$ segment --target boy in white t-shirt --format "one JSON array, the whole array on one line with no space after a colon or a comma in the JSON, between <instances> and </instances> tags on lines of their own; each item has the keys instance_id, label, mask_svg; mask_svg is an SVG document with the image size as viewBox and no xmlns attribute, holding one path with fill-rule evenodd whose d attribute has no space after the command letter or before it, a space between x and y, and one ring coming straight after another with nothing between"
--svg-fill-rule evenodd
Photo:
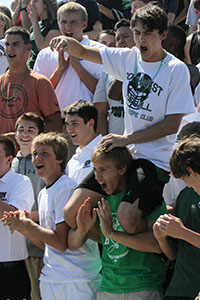
<instances>
[{"instance_id":1,"label":"boy in white t-shirt","mask_svg":"<svg viewBox=\"0 0 200 300\"><path fill-rule=\"evenodd\" d=\"M26 236L38 246L45 250L44 257L44 266L41 273L40 280L40 286L41 296L43 300L70 300L72 296L74 300L84 299L89 300L95 299L91 286L92 276L92 270L88 270L87 260L84 261L84 254L81 261L79 254L77 263L77 253L68 249L68 236L69 226L64 222L63 215L63 209L66 203L72 194L77 184L64 173L67 161L68 153L68 147L66 139L56 133L48 133L46 134L41 134L34 139L32 146L32 150L33 164L37 172L37 176L45 181L46 187L42 189L38 196L39 225L27 217L24 212L16 213L15 217L9 216L5 217L4 222L9 225L11 231L17 230ZM96 278L96 285L99 286L99 278Z\"/></svg>"},{"instance_id":2,"label":"boy in white t-shirt","mask_svg":"<svg viewBox=\"0 0 200 300\"><path fill-rule=\"evenodd\" d=\"M62 49L75 56L95 62L103 65L103 69L112 75L117 79L123 81L123 92L125 115L125 130L124 135L109 134L102 139L101 143L106 147L108 151L116 147L121 147L129 145L133 150L135 158L140 160L139 176L138 180L143 182L144 184L138 197L134 197L136 201L132 202L134 192L131 188L132 182L128 183L127 187L126 200L120 204L119 219L124 228L129 232L133 232L135 216L140 212L151 213L154 208L163 201L162 192L163 187L167 179L167 174L169 167L168 163L179 126L183 116L194 111L192 95L189 83L189 74L186 66L180 61L172 55L166 52L162 47L162 41L166 38L168 22L167 15L159 6L147 5L137 10L131 20L131 27L133 31L136 46L131 49L125 49L109 48L101 49L85 47L73 39L68 37L57 37L51 40L50 47L58 51ZM152 200L152 186L154 195Z\"/></svg>"}]
</instances>

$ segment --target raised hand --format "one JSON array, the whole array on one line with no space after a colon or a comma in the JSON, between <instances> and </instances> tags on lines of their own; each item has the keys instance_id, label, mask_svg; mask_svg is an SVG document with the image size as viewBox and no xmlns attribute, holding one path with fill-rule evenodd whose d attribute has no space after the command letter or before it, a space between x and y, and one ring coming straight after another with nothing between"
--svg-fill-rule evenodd
<instances>
[{"instance_id":1,"label":"raised hand","mask_svg":"<svg viewBox=\"0 0 200 300\"><path fill-rule=\"evenodd\" d=\"M81 232L85 234L93 227L96 221L96 209L93 209L92 213L91 210L91 199L89 196L80 207L77 214L76 220L78 229L79 229L79 232Z\"/></svg>"},{"instance_id":2,"label":"raised hand","mask_svg":"<svg viewBox=\"0 0 200 300\"><path fill-rule=\"evenodd\" d=\"M60 36L56 37L51 40L49 45L52 51L56 50L57 51L63 50L67 50L68 44L68 37L63 36Z\"/></svg>"},{"instance_id":3,"label":"raised hand","mask_svg":"<svg viewBox=\"0 0 200 300\"><path fill-rule=\"evenodd\" d=\"M110 209L108 202L104 199L102 197L101 201L98 202L98 207L97 211L100 221L101 230L104 236L110 238L113 232L114 232L113 227L112 215Z\"/></svg>"},{"instance_id":4,"label":"raised hand","mask_svg":"<svg viewBox=\"0 0 200 300\"><path fill-rule=\"evenodd\" d=\"M100 144L102 144L103 147L105 147L106 151L109 151L116 147L123 147L127 145L127 143L126 136L114 134L111 133L105 136L101 139Z\"/></svg>"},{"instance_id":5,"label":"raised hand","mask_svg":"<svg viewBox=\"0 0 200 300\"><path fill-rule=\"evenodd\" d=\"M39 14L38 13L37 8L34 3L31 3L31 1L28 5L27 9L28 13L28 16L32 24L37 23L38 23Z\"/></svg>"}]
</instances>

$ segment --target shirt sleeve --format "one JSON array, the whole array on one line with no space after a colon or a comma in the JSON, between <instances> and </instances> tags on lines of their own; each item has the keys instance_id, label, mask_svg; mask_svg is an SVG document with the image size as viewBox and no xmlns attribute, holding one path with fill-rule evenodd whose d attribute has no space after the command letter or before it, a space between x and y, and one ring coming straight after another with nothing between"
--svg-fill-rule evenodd
<instances>
[{"instance_id":1,"label":"shirt sleeve","mask_svg":"<svg viewBox=\"0 0 200 300\"><path fill-rule=\"evenodd\" d=\"M20 181L15 183L15 185L11 191L10 195L9 196L9 205L11 205L15 207L19 210L24 210L31 211L32 207L34 203L34 194L31 182L29 178L25 176L24 175L24 180L20 180Z\"/></svg>"},{"instance_id":2,"label":"shirt sleeve","mask_svg":"<svg viewBox=\"0 0 200 300\"><path fill-rule=\"evenodd\" d=\"M63 211L64 208L66 204L72 195L74 191L74 188L64 188L60 191L58 191L57 197L54 198L55 216L55 224L60 224L58 223L64 222Z\"/></svg>"},{"instance_id":3,"label":"shirt sleeve","mask_svg":"<svg viewBox=\"0 0 200 300\"><path fill-rule=\"evenodd\" d=\"M168 93L168 97L166 111L166 115L173 114L186 114L193 113L194 111L194 105L192 93L190 85L190 77L189 72L187 68L184 64L180 62L179 64L172 70L171 77L170 85Z\"/></svg>"},{"instance_id":4,"label":"shirt sleeve","mask_svg":"<svg viewBox=\"0 0 200 300\"><path fill-rule=\"evenodd\" d=\"M101 75L101 76L97 84L96 89L94 94L93 103L104 102L108 102L107 98L107 94L106 83L108 74L104 72Z\"/></svg>"},{"instance_id":5,"label":"shirt sleeve","mask_svg":"<svg viewBox=\"0 0 200 300\"><path fill-rule=\"evenodd\" d=\"M102 47L104 48L99 48L99 49L103 64L103 70L108 73L112 75L115 78L120 81L122 81L126 80L126 65L134 62L136 55L136 49L134 46L132 49L124 48L114 48Z\"/></svg>"}]
</instances>

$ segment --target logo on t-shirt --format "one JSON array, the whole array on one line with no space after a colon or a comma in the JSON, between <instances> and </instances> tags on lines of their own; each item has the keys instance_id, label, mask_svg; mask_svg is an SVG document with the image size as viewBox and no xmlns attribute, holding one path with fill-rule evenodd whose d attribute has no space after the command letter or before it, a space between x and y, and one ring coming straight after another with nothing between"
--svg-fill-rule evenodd
<instances>
[{"instance_id":1,"label":"logo on t-shirt","mask_svg":"<svg viewBox=\"0 0 200 300\"><path fill-rule=\"evenodd\" d=\"M5 201L7 201L6 196L7 192L0 192L0 200Z\"/></svg>"},{"instance_id":2,"label":"logo on t-shirt","mask_svg":"<svg viewBox=\"0 0 200 300\"><path fill-rule=\"evenodd\" d=\"M1 93L0 95L0 114L3 118L10 119L15 119L19 117L20 115L26 111L28 103L28 98L26 90L21 86L20 89L18 84L11 84L8 89L8 86L4 88L4 95L7 97L11 96L15 94L16 93L16 94L14 97L10 99L5 98ZM15 91L19 88L18 92Z\"/></svg>"},{"instance_id":3,"label":"logo on t-shirt","mask_svg":"<svg viewBox=\"0 0 200 300\"><path fill-rule=\"evenodd\" d=\"M91 167L91 162L92 161L88 160L86 161L85 162L83 168L86 168Z\"/></svg>"}]
</instances>

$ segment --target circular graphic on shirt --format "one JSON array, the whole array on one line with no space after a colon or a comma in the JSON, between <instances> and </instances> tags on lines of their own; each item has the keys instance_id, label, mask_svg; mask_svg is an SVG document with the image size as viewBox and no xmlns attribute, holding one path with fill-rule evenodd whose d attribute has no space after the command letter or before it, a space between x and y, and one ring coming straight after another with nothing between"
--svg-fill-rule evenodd
<instances>
[{"instance_id":1,"label":"circular graphic on shirt","mask_svg":"<svg viewBox=\"0 0 200 300\"><path fill-rule=\"evenodd\" d=\"M151 91L152 84L152 80L150 76L146 74L142 73L137 73L136 76L134 76L132 80L129 81L127 89L127 105L131 108L139 110L141 108L142 104L148 97Z\"/></svg>"},{"instance_id":2,"label":"circular graphic on shirt","mask_svg":"<svg viewBox=\"0 0 200 300\"><path fill-rule=\"evenodd\" d=\"M122 259L129 254L129 249L125 246L109 238L105 238L104 245L104 249L105 249L108 256L114 263L118 262L118 260ZM117 218L117 214L116 213L112 213L113 229L116 231L124 231Z\"/></svg>"},{"instance_id":3,"label":"circular graphic on shirt","mask_svg":"<svg viewBox=\"0 0 200 300\"><path fill-rule=\"evenodd\" d=\"M28 104L28 99L26 90L22 87L20 87L15 96L11 99L7 99L2 95L2 91L0 97L0 114L3 118L10 119L15 119L19 117L20 115L26 111ZM7 91L8 87L5 87L4 89L4 93L7 97L11 96L10 97L15 93L19 86L18 84L11 84L9 87L9 96L8 95Z\"/></svg>"}]
</instances>

